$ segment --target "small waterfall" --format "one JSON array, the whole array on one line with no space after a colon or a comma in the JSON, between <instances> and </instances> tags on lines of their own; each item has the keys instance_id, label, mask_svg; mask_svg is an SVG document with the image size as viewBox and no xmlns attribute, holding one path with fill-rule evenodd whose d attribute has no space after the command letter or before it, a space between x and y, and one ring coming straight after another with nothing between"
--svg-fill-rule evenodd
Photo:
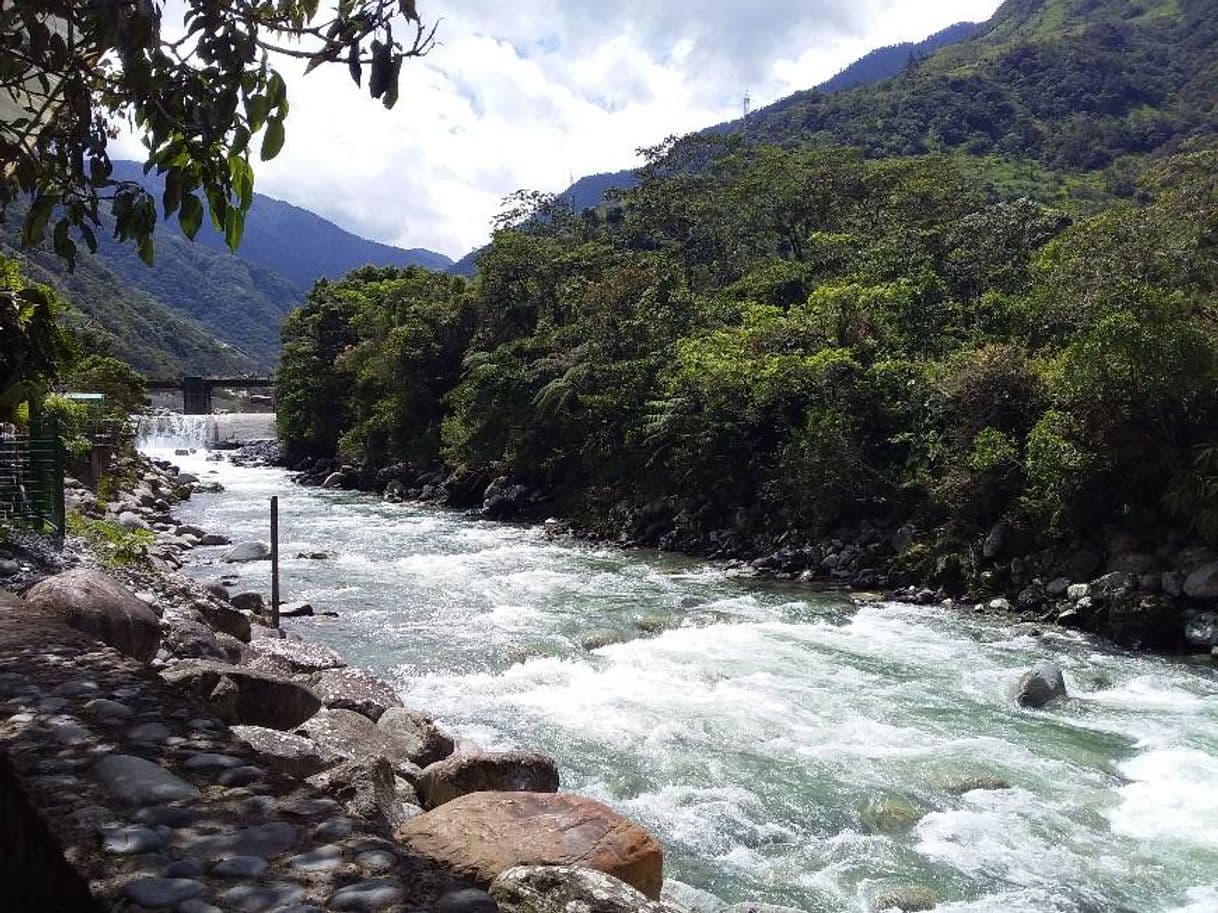
<instances>
[{"instance_id":1,"label":"small waterfall","mask_svg":"<svg viewBox=\"0 0 1218 913\"><path fill-rule=\"evenodd\" d=\"M145 450L205 449L215 444L219 438L214 416L202 415L160 414L136 416L136 437L138 449Z\"/></svg>"},{"instance_id":2,"label":"small waterfall","mask_svg":"<svg viewBox=\"0 0 1218 913\"><path fill-rule=\"evenodd\" d=\"M207 415L168 414L136 416L137 446L143 450L207 449L223 442L244 442L276 439L275 415L271 413L242 413Z\"/></svg>"}]
</instances>

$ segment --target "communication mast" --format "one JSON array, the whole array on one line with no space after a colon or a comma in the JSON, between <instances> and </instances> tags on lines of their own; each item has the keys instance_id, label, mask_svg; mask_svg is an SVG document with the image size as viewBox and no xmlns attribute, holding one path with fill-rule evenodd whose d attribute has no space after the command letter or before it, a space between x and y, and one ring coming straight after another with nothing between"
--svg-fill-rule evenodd
<instances>
[{"instance_id":1,"label":"communication mast","mask_svg":"<svg viewBox=\"0 0 1218 913\"><path fill-rule=\"evenodd\" d=\"M751 95L747 90L743 99L743 116L746 120L751 113Z\"/></svg>"}]
</instances>

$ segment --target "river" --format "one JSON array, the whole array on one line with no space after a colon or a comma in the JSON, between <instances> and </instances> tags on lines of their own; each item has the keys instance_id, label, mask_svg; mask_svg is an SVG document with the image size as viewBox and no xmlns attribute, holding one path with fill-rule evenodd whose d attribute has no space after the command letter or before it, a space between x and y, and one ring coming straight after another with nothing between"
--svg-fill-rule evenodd
<instances>
[{"instance_id":1,"label":"river","mask_svg":"<svg viewBox=\"0 0 1218 913\"><path fill-rule=\"evenodd\" d=\"M385 504L367 495L295 487L283 471L205 462L203 453L174 461L227 491L195 498L178 510L181 519L239 540L267 538L267 499L281 497L284 595L341 615L285 623L394 683L408 705L431 713L452 733L488 747L530 747L558 758L565 788L601 799L653 831L666 848L666 875L724 902L762 901L816 913L871 910L877 897L905 885L931 890L949 913L1213 913L1218 910L1218 675L1212 665L1129 654L1072 633L1013 626L948 610L853 601L842 594L731 578L714 562L549 540L537 529L483 522L431 506ZM1023 670L1044 657L1063 665L1072 698L1040 713L1015 708L1007 691ZM187 572L206 580L237 568L241 588L269 592L269 565L215 565L218 550L199 549ZM581 644L589 633L612 630L623 641L589 651ZM296 552L332 552L333 561L295 560ZM162 437L145 443L155 450L184 442Z\"/></svg>"}]
</instances>

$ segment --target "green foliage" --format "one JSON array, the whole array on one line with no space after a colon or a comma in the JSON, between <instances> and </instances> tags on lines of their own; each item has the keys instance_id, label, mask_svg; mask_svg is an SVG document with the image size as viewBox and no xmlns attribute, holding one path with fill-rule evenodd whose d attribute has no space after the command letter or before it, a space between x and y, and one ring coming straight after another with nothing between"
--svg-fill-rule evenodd
<instances>
[{"instance_id":1,"label":"green foliage","mask_svg":"<svg viewBox=\"0 0 1218 913\"><path fill-rule=\"evenodd\" d=\"M146 556L148 547L156 540L150 531L140 529L130 530L116 523L86 517L77 512L70 512L67 516L67 527L70 534L84 539L92 552L100 557L104 564L114 569L140 563Z\"/></svg>"},{"instance_id":2,"label":"green foliage","mask_svg":"<svg viewBox=\"0 0 1218 913\"><path fill-rule=\"evenodd\" d=\"M260 132L261 160L274 159L283 145L289 107L284 79L270 67L268 51L309 60L308 69L343 58L358 85L367 66L369 93L390 108L396 102L402 60L428 52L434 35L419 19L413 0L345 0L323 9L316 0L206 2L187 0L184 37L172 39L161 30L162 3L88 4L51 0L0 6L0 91L5 99L0 126L0 161L6 163L0 183L0 211L22 194L31 200L23 225L23 245L38 245L50 233L55 253L72 265L78 252L72 232L92 251L96 249L101 200L109 200L115 238L133 244L143 262L152 263L158 201L136 181L114 179L106 145L123 124L133 128L148 150L146 168L164 176L165 190L159 203L165 220L176 215L184 234L193 238L202 223L204 207L232 250L239 245L254 192L250 150ZM394 41L393 25L413 34L413 41Z\"/></svg>"},{"instance_id":3,"label":"green foliage","mask_svg":"<svg viewBox=\"0 0 1218 913\"><path fill-rule=\"evenodd\" d=\"M1092 528L1168 500L1186 523L1209 529L1211 468L1194 466L1196 447L1212 447L1218 400L1213 294L1218 288L1218 205L1211 152L1193 151L1149 169L1139 199L1072 222L1061 209L1028 200L993 203L983 175L946 156L871 161L853 152L759 149L713 139L679 141L655 150L637 188L622 195L614 218L578 217L544 197L524 198L483 256L481 274L470 283L416 271L357 271L339 283L321 283L288 325L279 394L284 438L295 453L365 459L375 468L399 461L522 481L545 491L557 508L586 518L659 503L691 543L727 531L826 531L844 519L876 515L949 525L961 541L1003 517L1057 535Z\"/></svg>"},{"instance_id":4,"label":"green foliage","mask_svg":"<svg viewBox=\"0 0 1218 913\"><path fill-rule=\"evenodd\" d=\"M52 290L44 286L28 283L21 274L16 263L0 256L0 419L16 405L30 397L37 398L56 375L58 364L69 353L69 342L55 321L60 305Z\"/></svg>"},{"instance_id":5,"label":"green foliage","mask_svg":"<svg viewBox=\"0 0 1218 913\"><path fill-rule=\"evenodd\" d=\"M105 409L107 416L122 419L143 409L147 398L147 385L143 377L128 364L110 356L89 355L74 364L63 378L63 386L71 391L78 392L100 393L106 396Z\"/></svg>"}]
</instances>

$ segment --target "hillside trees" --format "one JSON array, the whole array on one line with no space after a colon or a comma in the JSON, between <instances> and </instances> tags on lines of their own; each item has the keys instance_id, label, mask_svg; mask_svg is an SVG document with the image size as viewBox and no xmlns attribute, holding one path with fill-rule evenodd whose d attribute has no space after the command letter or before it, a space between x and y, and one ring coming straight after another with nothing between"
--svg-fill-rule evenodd
<instances>
[{"instance_id":1,"label":"hillside trees","mask_svg":"<svg viewBox=\"0 0 1218 913\"><path fill-rule=\"evenodd\" d=\"M1200 150L1163 162L1146 172L1137 199L1082 220L1028 199L994 203L976 172L940 156L874 162L852 151L743 150L712 139L707 150L680 149L706 168L645 168L641 185L620 200L620 219L515 220L496 234L477 278L468 284L423 273L354 274L341 284L321 285L289 326L288 352L281 378L283 432L292 448L384 465L400 459L431 464L487 481L502 474L544 493L545 510L577 515L592 526L645 509L654 542L697 549L709 536L825 532L863 517L936 524L970 535L1002 518L1051 537L1133 516L1174 516L1182 524L1211 529L1218 499L1188 495L1211 490L1218 437L1218 349L1214 334L1216 153ZM327 337L300 347L304 329L325 324Z\"/></svg>"}]
</instances>

